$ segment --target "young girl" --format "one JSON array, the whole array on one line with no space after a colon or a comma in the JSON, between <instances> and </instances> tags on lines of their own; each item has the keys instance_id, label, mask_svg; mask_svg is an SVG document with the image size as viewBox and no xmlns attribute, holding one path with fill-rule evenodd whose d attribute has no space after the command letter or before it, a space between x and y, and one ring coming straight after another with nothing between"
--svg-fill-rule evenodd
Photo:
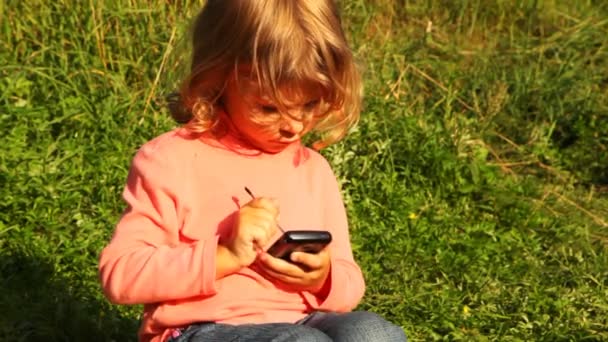
<instances>
[{"instance_id":1,"label":"young girl","mask_svg":"<svg viewBox=\"0 0 608 342\"><path fill-rule=\"evenodd\" d=\"M302 145L300 138L314 130L322 138L313 145L317 150L339 140L358 119L361 96L360 79L344 36L335 4L329 0L209 0L194 23L191 74L183 84L178 103L171 106L175 118L186 125L156 138L142 146L134 158L123 195L128 207L117 225L113 238L100 257L100 278L105 293L112 302L124 304L145 303L142 326L139 333L140 341L406 341L403 329L370 312L351 312L364 294L364 280L352 254L345 211L336 179L326 160L318 153ZM318 253L293 252L287 261L264 252L284 230L328 230L334 238L330 245Z\"/></svg>"}]
</instances>

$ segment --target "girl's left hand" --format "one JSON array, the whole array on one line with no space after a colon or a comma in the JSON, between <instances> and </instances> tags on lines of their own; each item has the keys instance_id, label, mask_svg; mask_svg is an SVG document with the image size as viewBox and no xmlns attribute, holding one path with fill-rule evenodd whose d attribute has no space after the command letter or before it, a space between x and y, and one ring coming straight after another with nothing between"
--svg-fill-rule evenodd
<instances>
[{"instance_id":1,"label":"girl's left hand","mask_svg":"<svg viewBox=\"0 0 608 342\"><path fill-rule=\"evenodd\" d=\"M291 255L291 262L276 258L267 253L259 255L258 260L260 264L261 271L266 274L269 278L280 281L291 291L308 291L315 294L321 291L330 272L330 255L328 247L315 254L300 252L293 252Z\"/></svg>"}]
</instances>

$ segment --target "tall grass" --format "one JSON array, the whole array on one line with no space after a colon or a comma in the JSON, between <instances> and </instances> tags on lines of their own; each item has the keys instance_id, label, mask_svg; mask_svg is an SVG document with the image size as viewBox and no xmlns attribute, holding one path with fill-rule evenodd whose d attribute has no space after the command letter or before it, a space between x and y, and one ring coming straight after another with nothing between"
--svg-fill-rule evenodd
<instances>
[{"instance_id":1,"label":"tall grass","mask_svg":"<svg viewBox=\"0 0 608 342\"><path fill-rule=\"evenodd\" d=\"M361 308L377 311L403 327L412 340L608 340L608 31L608 4L601 1L456 1L354 0L341 2L348 34L364 72L366 85L365 110L360 124L344 141L323 151L339 175L350 217L355 253L367 277L368 291ZM187 22L200 6L198 1L7 1L0 8L0 143L0 198L0 341L133 341L140 308L111 306L100 293L96 271L98 251L105 245L123 208L120 195L132 155L142 143L174 126L165 113L163 99L187 69Z\"/></svg>"}]
</instances>

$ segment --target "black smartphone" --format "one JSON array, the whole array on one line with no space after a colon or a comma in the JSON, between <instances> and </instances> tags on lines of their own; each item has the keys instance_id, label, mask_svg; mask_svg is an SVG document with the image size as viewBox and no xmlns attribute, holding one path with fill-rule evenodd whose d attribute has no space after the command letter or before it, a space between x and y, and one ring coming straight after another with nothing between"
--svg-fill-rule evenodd
<instances>
[{"instance_id":1,"label":"black smartphone","mask_svg":"<svg viewBox=\"0 0 608 342\"><path fill-rule=\"evenodd\" d=\"M290 261L291 252L298 251L309 253L317 253L319 252L332 241L332 235L327 231L297 230L285 232L267 251L269 254L275 257Z\"/></svg>"}]
</instances>

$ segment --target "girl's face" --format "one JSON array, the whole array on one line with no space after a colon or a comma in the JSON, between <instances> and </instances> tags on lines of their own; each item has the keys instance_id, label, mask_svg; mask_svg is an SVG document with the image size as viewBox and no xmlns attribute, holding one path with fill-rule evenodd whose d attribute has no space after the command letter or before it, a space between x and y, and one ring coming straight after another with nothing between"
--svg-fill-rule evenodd
<instances>
[{"instance_id":1,"label":"girl's face","mask_svg":"<svg viewBox=\"0 0 608 342\"><path fill-rule=\"evenodd\" d=\"M310 131L318 120L322 105L321 92L318 87L310 86L303 86L296 89L281 89L281 95L287 100L282 106L272 101L270 97L260 92L256 82L248 79L242 79L238 81L233 77L228 83L223 96L224 109L241 135L254 147L268 153L278 153Z\"/></svg>"}]
</instances>

